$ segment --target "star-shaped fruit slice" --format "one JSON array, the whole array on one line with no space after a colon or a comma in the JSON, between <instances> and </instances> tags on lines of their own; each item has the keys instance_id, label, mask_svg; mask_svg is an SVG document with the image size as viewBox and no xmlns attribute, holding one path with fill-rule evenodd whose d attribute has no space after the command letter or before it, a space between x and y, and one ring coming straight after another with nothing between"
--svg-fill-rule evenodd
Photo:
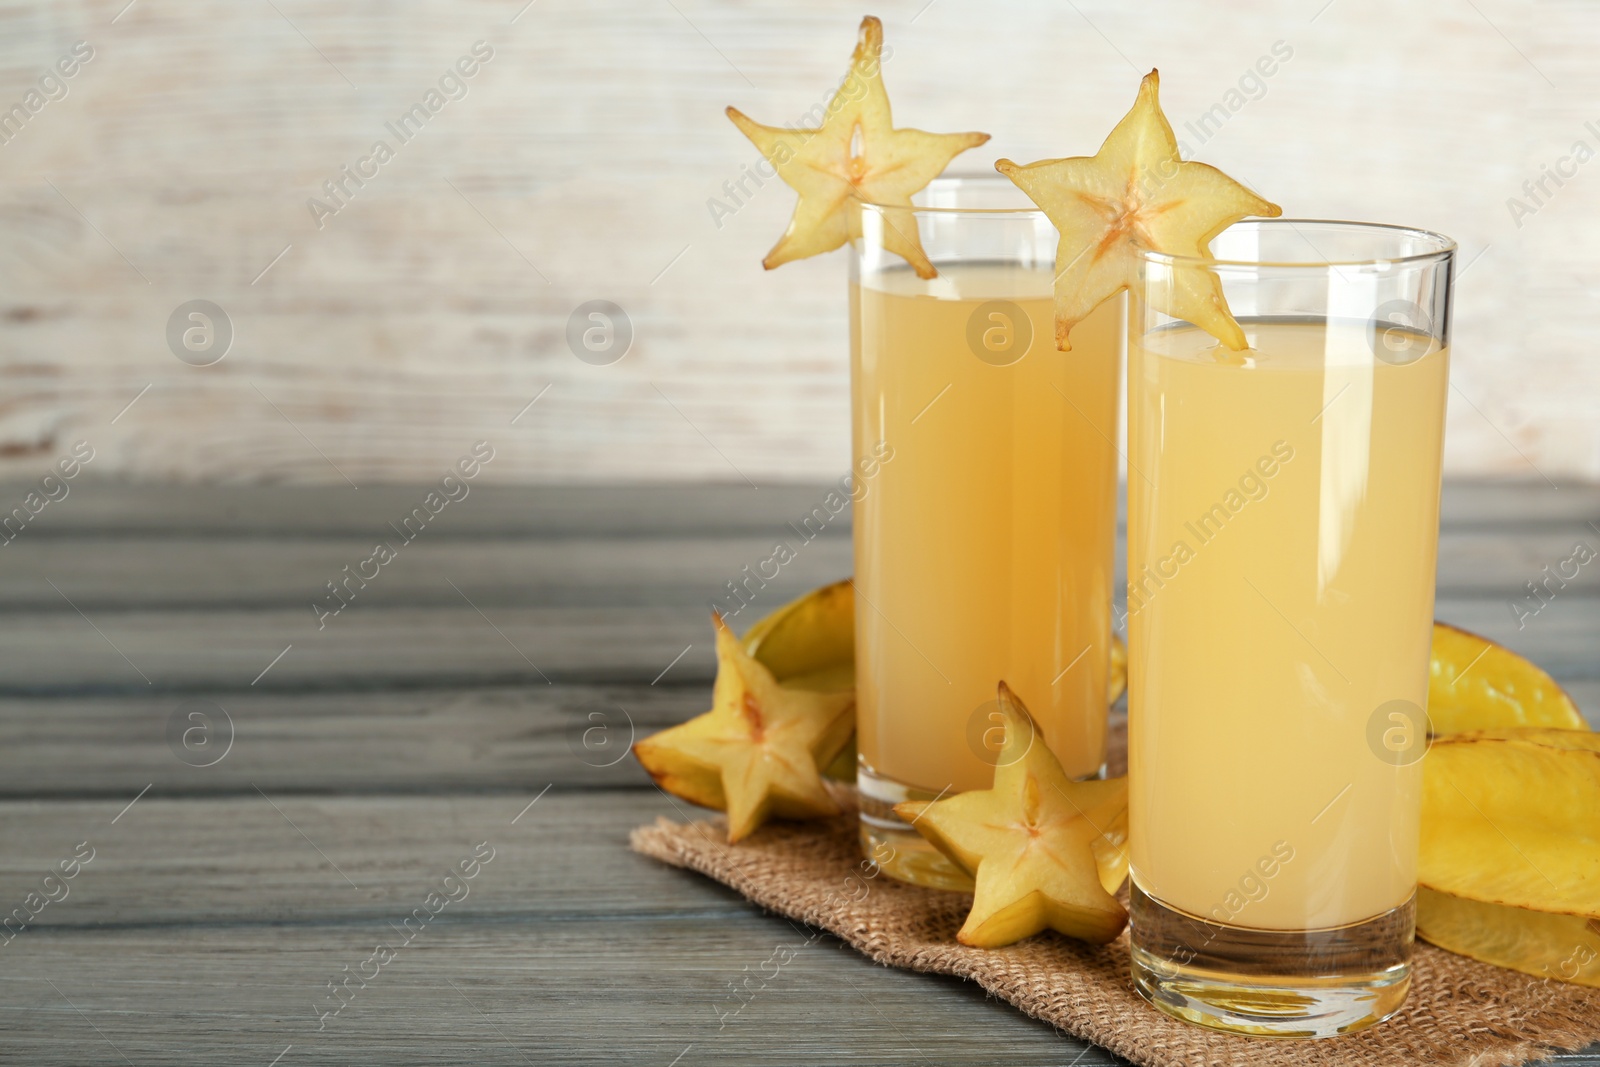
<instances>
[{"instance_id":1,"label":"star-shaped fruit slice","mask_svg":"<svg viewBox=\"0 0 1600 1067\"><path fill-rule=\"evenodd\" d=\"M781 179L800 195L787 231L762 261L766 269L835 249L862 235L858 201L909 209L912 196L942 172L953 157L990 139L986 133L937 134L892 126L889 100L881 77L882 23L870 15L861 22L858 42L846 78L825 108L821 127L800 129L761 125L731 106L726 110L730 119L756 145ZM922 248L914 217L892 212L885 247L906 259L923 278L937 274Z\"/></svg>"},{"instance_id":2,"label":"star-shaped fruit slice","mask_svg":"<svg viewBox=\"0 0 1600 1067\"><path fill-rule=\"evenodd\" d=\"M1001 682L998 698L1006 735L997 760L993 789L968 792L933 802L912 801L897 805L894 811L976 880L973 906L957 937L962 944L991 949L1007 945L1048 928L1091 943L1109 943L1123 930L1128 913L1113 894L1126 874L1126 778L1077 782L1067 777L1022 702Z\"/></svg>"},{"instance_id":3,"label":"star-shaped fruit slice","mask_svg":"<svg viewBox=\"0 0 1600 1067\"><path fill-rule=\"evenodd\" d=\"M1139 250L1184 257L1206 257L1210 241L1231 224L1249 215L1278 217L1282 210L1210 165L1180 160L1176 138L1158 102L1159 72L1153 70L1142 81L1136 102L1093 156L1045 160L1023 166L1002 158L995 168L1010 178L1045 212L1059 232L1055 282L1057 347L1066 352L1070 330L1100 303L1135 284ZM1174 264L1169 284L1149 286L1148 295L1159 311L1202 327L1235 352L1247 348L1245 335L1229 311L1217 275L1201 266Z\"/></svg>"},{"instance_id":4,"label":"star-shaped fruit slice","mask_svg":"<svg viewBox=\"0 0 1600 1067\"><path fill-rule=\"evenodd\" d=\"M718 666L711 711L635 743L633 752L662 789L703 806L727 811L730 843L745 838L771 817L806 818L838 814L838 807L824 786L818 770L835 758L854 734L854 691L824 691L779 685L770 669L754 658L717 614L713 615Z\"/></svg>"}]
</instances>

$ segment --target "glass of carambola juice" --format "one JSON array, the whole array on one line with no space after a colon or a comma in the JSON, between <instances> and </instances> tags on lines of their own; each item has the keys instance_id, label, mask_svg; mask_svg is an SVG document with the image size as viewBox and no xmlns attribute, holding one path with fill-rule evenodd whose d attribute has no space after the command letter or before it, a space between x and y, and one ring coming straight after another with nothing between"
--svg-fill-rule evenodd
<instances>
[{"instance_id":1,"label":"glass of carambola juice","mask_svg":"<svg viewBox=\"0 0 1600 1067\"><path fill-rule=\"evenodd\" d=\"M1071 353L1056 351L1052 290L1057 230L1008 179L989 177L935 179L911 208L864 205L851 278L853 441L858 462L886 443L894 449L854 511L859 768L863 847L890 875L922 885L970 888L970 880L890 810L895 803L990 787L1003 735L994 697L1002 678L1025 700L1068 774L1091 778L1104 769L1113 584L1119 376L1125 321L1124 298L1110 299L1075 329ZM893 249L914 230L938 275L923 279Z\"/></svg>"},{"instance_id":2,"label":"glass of carambola juice","mask_svg":"<svg viewBox=\"0 0 1600 1067\"><path fill-rule=\"evenodd\" d=\"M1325 1036L1360 1029L1394 1013L1407 993L1413 930L1420 783L1434 587L1454 243L1420 230L1340 222L1269 220L1238 222L1215 239L1209 261L1145 252L1132 298L1129 331L1129 553L1131 932L1135 984L1157 1007L1200 1024L1251 1034ZM1175 292L1219 285L1250 345L1231 353L1205 332L1163 313Z\"/></svg>"}]
</instances>

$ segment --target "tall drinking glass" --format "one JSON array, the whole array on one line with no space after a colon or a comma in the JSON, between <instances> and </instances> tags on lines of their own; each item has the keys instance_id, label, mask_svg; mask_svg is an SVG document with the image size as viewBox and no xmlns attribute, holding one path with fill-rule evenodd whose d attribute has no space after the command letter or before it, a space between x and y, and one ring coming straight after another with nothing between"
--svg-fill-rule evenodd
<instances>
[{"instance_id":1,"label":"tall drinking glass","mask_svg":"<svg viewBox=\"0 0 1600 1067\"><path fill-rule=\"evenodd\" d=\"M1403 228L1342 222L1275 220L1236 223L1214 241L1211 261L1145 253L1129 313L1129 462L1130 806L1133 975L1140 993L1165 1011L1193 1022L1242 1033L1320 1037L1361 1029L1395 1012L1408 991L1413 933L1420 781L1434 588L1454 243L1441 235ZM1249 350L1233 354L1204 332L1165 313L1180 287L1191 293L1218 283L1248 339Z\"/></svg>"},{"instance_id":2,"label":"tall drinking glass","mask_svg":"<svg viewBox=\"0 0 1600 1067\"><path fill-rule=\"evenodd\" d=\"M996 177L936 179L913 209L863 205L863 237L856 243L850 288L854 451L860 477L854 513L859 768L863 848L893 876L924 885L971 888L969 880L893 813L893 803L990 787L1003 733L994 697L1002 678L1025 700L1069 775L1092 777L1104 768L1115 525L1117 401L1126 302L1110 300L1073 332L1071 353L1056 351L1051 302L1057 231L1009 180ZM915 231L938 275L924 280L893 250Z\"/></svg>"}]
</instances>

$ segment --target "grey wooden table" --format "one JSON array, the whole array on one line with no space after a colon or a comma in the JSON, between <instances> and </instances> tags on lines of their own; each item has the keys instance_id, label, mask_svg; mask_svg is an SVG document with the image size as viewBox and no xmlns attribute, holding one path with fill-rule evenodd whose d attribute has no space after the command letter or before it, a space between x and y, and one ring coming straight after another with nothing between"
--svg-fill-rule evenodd
<instances>
[{"instance_id":1,"label":"grey wooden table","mask_svg":"<svg viewBox=\"0 0 1600 1067\"><path fill-rule=\"evenodd\" d=\"M0 551L0 915L22 907L29 924L0 934L0 1060L38 1064L580 1063L1105 1064L1116 1060L1021 1016L962 982L889 971L748 906L728 890L629 853L627 830L674 809L621 752L627 740L704 710L714 669L706 603L823 495L815 488L476 489L448 508L320 629L312 604L423 498L426 488L181 490L80 482ZM1589 564L1519 629L1510 604L1580 542L1600 549L1600 489L1453 485L1447 493L1438 614L1538 658L1592 711L1600 706L1600 564ZM850 569L848 530L839 524L805 547L739 622ZM730 986L785 945L800 951L736 1017ZM1599 1049L1559 1062L1600 1065ZM27 487L0 487L0 500L20 499Z\"/></svg>"}]
</instances>

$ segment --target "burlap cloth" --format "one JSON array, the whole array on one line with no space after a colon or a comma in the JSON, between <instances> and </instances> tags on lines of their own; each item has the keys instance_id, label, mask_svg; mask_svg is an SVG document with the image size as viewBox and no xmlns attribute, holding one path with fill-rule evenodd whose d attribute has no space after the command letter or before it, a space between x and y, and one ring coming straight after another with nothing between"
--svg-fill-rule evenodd
<instances>
[{"instance_id":1,"label":"burlap cloth","mask_svg":"<svg viewBox=\"0 0 1600 1067\"><path fill-rule=\"evenodd\" d=\"M1253 1039L1221 1034L1177 1021L1145 1004L1131 984L1127 934L1108 946L1087 946L1049 932L997 951L964 947L953 938L971 904L969 895L920 888L863 873L853 789L836 790L845 814L820 823L773 823L735 847L728 846L722 817L683 825L663 818L631 833L634 850L672 865L700 872L728 886L763 908L833 934L885 966L961 976L1030 1015L1147 1067L1321 1065L1331 1066L1432 1064L1486 1067L1512 1065L1600 1041L1600 990L1540 979L1457 956L1418 941L1411 993L1402 1011L1385 1023L1357 1034L1322 1041Z\"/></svg>"}]
</instances>

